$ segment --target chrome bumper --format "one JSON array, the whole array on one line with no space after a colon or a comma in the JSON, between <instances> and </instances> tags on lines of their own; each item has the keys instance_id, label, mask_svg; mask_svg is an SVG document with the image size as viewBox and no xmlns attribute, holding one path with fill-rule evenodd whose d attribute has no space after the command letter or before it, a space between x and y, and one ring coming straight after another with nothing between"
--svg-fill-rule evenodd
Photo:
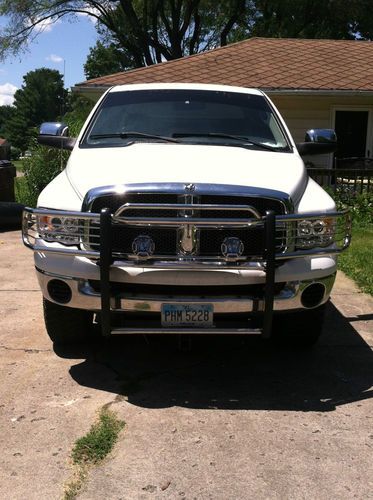
<instances>
[{"instance_id":1,"label":"chrome bumper","mask_svg":"<svg viewBox=\"0 0 373 500\"><path fill-rule=\"evenodd\" d=\"M160 313L162 304L195 303L207 303L213 305L215 313L255 313L264 311L264 298L259 299L248 296L225 296L209 298L204 296L190 295L174 298L167 295L157 295L150 293L136 294L124 293L110 296L110 307L112 311L119 312L154 313ZM54 302L48 291L48 283L52 280L60 280L67 284L71 290L71 299L65 306L99 312L101 308L101 294L94 290L88 281L83 279L57 275L36 269L37 277L44 297L48 300ZM274 312L300 310L305 309L301 301L302 292L311 284L319 283L324 286L325 292L322 300L319 305L327 301L331 292L335 279L335 273L326 277L309 280L287 282L281 292L274 296L274 304L273 308Z\"/></svg>"}]
</instances>

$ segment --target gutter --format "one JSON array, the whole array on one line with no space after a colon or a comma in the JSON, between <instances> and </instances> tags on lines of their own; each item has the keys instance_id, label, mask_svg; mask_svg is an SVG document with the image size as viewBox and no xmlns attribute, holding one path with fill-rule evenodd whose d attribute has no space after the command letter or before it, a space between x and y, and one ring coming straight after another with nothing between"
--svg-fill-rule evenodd
<instances>
[{"instance_id":1,"label":"gutter","mask_svg":"<svg viewBox=\"0 0 373 500\"><path fill-rule=\"evenodd\" d=\"M373 97L373 90L337 90L303 89L278 89L268 88L268 89L260 87L260 89L264 92L269 95L292 96L323 96L328 97L332 96L351 97Z\"/></svg>"},{"instance_id":2,"label":"gutter","mask_svg":"<svg viewBox=\"0 0 373 500\"><path fill-rule=\"evenodd\" d=\"M329 89L331 90L315 89L281 89L257 87L268 95L289 96L312 96L314 97L319 96L332 97L330 96L339 97L373 97L373 90L337 90ZM87 95L87 97L101 95L114 85L113 83L105 85L97 85L93 84L89 85L80 85L72 87L72 92ZM172 82L173 84L178 82Z\"/></svg>"},{"instance_id":3,"label":"gutter","mask_svg":"<svg viewBox=\"0 0 373 500\"><path fill-rule=\"evenodd\" d=\"M98 85L93 84L89 85L78 85L74 86L71 88L72 92L77 93L96 93L100 92L103 93L109 88L113 86L112 84L104 85Z\"/></svg>"}]
</instances>

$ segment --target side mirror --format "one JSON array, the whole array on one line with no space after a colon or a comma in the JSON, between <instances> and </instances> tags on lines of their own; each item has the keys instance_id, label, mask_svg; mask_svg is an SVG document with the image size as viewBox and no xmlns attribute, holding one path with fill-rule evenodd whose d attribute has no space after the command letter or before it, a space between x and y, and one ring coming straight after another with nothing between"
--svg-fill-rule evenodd
<instances>
[{"instance_id":1,"label":"side mirror","mask_svg":"<svg viewBox=\"0 0 373 500\"><path fill-rule=\"evenodd\" d=\"M44 122L40 127L39 134L37 140L39 144L66 150L72 150L76 142L76 139L68 137L68 127L66 124L59 122Z\"/></svg>"},{"instance_id":2,"label":"side mirror","mask_svg":"<svg viewBox=\"0 0 373 500\"><path fill-rule=\"evenodd\" d=\"M337 141L337 137L335 131L331 129L311 129L306 132L305 137L305 142L299 143L296 145L299 153L301 156L310 155L314 155L332 153L336 151L338 146Z\"/></svg>"}]
</instances>

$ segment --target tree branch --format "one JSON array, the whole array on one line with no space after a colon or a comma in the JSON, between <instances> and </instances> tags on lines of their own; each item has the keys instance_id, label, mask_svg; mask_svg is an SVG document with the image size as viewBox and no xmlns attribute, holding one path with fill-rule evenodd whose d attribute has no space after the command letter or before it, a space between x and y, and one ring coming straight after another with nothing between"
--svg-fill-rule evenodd
<instances>
[{"instance_id":1,"label":"tree branch","mask_svg":"<svg viewBox=\"0 0 373 500\"><path fill-rule=\"evenodd\" d=\"M221 33L220 39L221 41L221 46L223 46L227 45L227 38L229 33L233 27L239 19L242 14L244 13L246 5L245 4L245 0L236 0L232 15L231 16L228 20L223 29Z\"/></svg>"}]
</instances>

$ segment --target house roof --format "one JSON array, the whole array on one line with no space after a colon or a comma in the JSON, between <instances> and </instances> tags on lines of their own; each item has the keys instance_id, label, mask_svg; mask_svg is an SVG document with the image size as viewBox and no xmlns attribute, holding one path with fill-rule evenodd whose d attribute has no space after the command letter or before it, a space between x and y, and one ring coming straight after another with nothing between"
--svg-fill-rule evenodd
<instances>
[{"instance_id":1,"label":"house roof","mask_svg":"<svg viewBox=\"0 0 373 500\"><path fill-rule=\"evenodd\" d=\"M214 83L246 87L257 87L268 91L340 91L373 92L373 42L363 41L303 39L255 38L246 40L198 54L146 67L101 77L77 84L75 90L103 90L114 85L139 83L168 82Z\"/></svg>"}]
</instances>

